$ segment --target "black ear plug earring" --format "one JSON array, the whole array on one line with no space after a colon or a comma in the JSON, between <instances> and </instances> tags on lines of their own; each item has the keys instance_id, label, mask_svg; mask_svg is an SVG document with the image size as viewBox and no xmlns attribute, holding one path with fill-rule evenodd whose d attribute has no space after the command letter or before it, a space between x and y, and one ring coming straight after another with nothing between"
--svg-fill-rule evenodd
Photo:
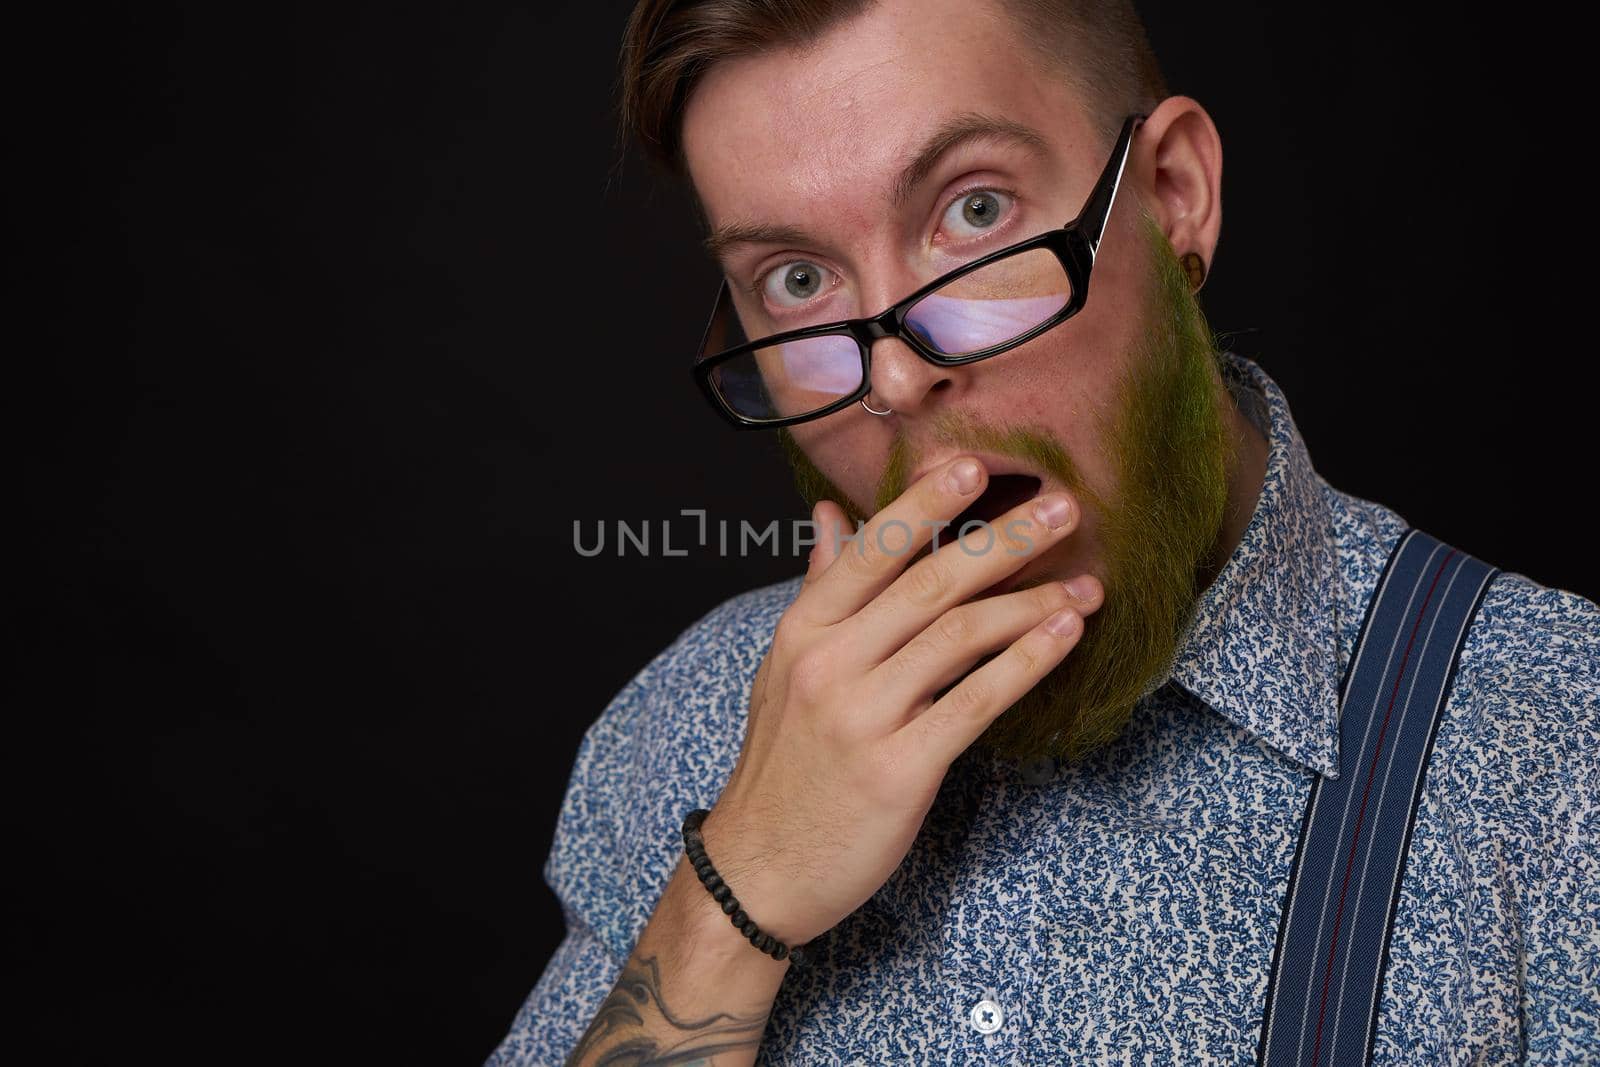
<instances>
[{"instance_id":1,"label":"black ear plug earring","mask_svg":"<svg viewBox=\"0 0 1600 1067\"><path fill-rule=\"evenodd\" d=\"M1192 290L1198 291L1203 284L1206 276L1205 264L1199 254L1191 251L1183 255L1180 259L1180 263L1187 275Z\"/></svg>"}]
</instances>

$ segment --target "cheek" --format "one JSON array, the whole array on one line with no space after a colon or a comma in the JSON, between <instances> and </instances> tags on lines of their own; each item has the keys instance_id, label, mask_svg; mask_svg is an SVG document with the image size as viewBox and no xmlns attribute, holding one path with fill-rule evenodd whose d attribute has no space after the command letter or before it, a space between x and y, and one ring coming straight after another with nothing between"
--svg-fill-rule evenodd
<instances>
[{"instance_id":1,"label":"cheek","mask_svg":"<svg viewBox=\"0 0 1600 1067\"><path fill-rule=\"evenodd\" d=\"M1015 409L1047 423L1063 417L1080 424L1086 414L1100 414L1118 401L1130 362L1143 347L1147 300L1142 274L1107 249L1097 260L1087 301L1076 316L1015 352L999 358L1006 361L1003 371L1013 384ZM1003 368L997 363L994 368L997 375Z\"/></svg>"},{"instance_id":2,"label":"cheek","mask_svg":"<svg viewBox=\"0 0 1600 1067\"><path fill-rule=\"evenodd\" d=\"M1091 456L1102 425L1106 424L1120 404L1123 380L1129 368L1131 339L1125 316L1110 314L1092 318L1088 305L1077 316L1015 352L998 357L983 380L975 381L973 395L980 407L991 406L983 398L984 390L1002 390L1006 395L1003 408L995 412L1007 421L1049 428L1076 459Z\"/></svg>"},{"instance_id":3,"label":"cheek","mask_svg":"<svg viewBox=\"0 0 1600 1067\"><path fill-rule=\"evenodd\" d=\"M1120 278L1101 278L1097 272L1094 291L1083 312L1015 353L1002 356L984 369L989 373L971 383L973 403L997 421L1036 427L1048 431L1058 440L1089 487L1106 502L1118 497L1114 461L1106 455L1106 431L1115 422L1124 402L1123 382L1142 348L1137 298L1122 295Z\"/></svg>"}]
</instances>

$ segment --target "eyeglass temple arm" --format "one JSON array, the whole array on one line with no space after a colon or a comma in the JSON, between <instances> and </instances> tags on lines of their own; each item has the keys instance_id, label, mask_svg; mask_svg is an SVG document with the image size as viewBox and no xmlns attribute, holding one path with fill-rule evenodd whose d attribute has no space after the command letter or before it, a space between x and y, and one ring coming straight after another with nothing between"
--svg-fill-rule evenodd
<instances>
[{"instance_id":1,"label":"eyeglass temple arm","mask_svg":"<svg viewBox=\"0 0 1600 1067\"><path fill-rule=\"evenodd\" d=\"M1121 179L1134 130L1147 116L1143 114L1136 114L1129 117L1122 128L1116 145L1096 185L1095 190L1081 212L1077 223L1086 239L1092 256L1098 250Z\"/></svg>"}]
</instances>

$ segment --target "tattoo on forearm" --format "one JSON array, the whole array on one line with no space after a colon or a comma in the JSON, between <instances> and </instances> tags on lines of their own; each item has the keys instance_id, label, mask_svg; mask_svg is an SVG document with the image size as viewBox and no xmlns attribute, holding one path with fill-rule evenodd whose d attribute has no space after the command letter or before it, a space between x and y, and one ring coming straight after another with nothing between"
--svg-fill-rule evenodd
<instances>
[{"instance_id":1,"label":"tattoo on forearm","mask_svg":"<svg viewBox=\"0 0 1600 1067\"><path fill-rule=\"evenodd\" d=\"M720 1012L701 1020L681 1020L668 1010L662 994L660 973L654 956L640 958L630 957L617 982L566 1063L570 1066L593 1063L597 1067L692 1067L709 1064L716 1053L757 1048L765 1028L767 1013L739 1016ZM647 1010L685 1035L666 1040L644 1031Z\"/></svg>"}]
</instances>

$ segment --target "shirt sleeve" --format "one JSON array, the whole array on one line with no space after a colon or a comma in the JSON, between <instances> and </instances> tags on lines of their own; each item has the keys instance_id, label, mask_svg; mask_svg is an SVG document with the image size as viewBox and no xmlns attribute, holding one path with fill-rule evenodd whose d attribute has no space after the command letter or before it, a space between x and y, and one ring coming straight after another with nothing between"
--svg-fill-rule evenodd
<instances>
[{"instance_id":1,"label":"shirt sleeve","mask_svg":"<svg viewBox=\"0 0 1600 1067\"><path fill-rule=\"evenodd\" d=\"M1559 797L1548 868L1530 916L1524 1005L1528 1064L1570 1065L1600 1062L1600 767L1591 751L1577 772L1573 789Z\"/></svg>"},{"instance_id":2,"label":"shirt sleeve","mask_svg":"<svg viewBox=\"0 0 1600 1067\"><path fill-rule=\"evenodd\" d=\"M776 619L798 588L798 579L742 595L715 608L658 655L625 686L584 733L568 782L542 876L561 904L565 935L487 1063L495 1067L561 1065L567 1058L613 988L681 853L679 826L688 807L709 806L738 753L743 710L750 681L758 667Z\"/></svg>"},{"instance_id":3,"label":"shirt sleeve","mask_svg":"<svg viewBox=\"0 0 1600 1067\"><path fill-rule=\"evenodd\" d=\"M542 876L561 904L565 935L501 1041L485 1063L494 1067L559 1067L570 1054L620 974L631 941L623 926L626 907L619 814L635 805L639 779L639 719L646 715L656 691L654 676L664 660L658 659L633 678L586 730L575 757ZM597 915L612 920L608 927L596 921Z\"/></svg>"},{"instance_id":4,"label":"shirt sleeve","mask_svg":"<svg viewBox=\"0 0 1600 1067\"><path fill-rule=\"evenodd\" d=\"M542 1067L564 1063L615 983L621 967L591 928L577 916L568 913L565 935L529 996L525 1000L503 1040L486 1061L485 1067Z\"/></svg>"},{"instance_id":5,"label":"shirt sleeve","mask_svg":"<svg viewBox=\"0 0 1600 1067\"><path fill-rule=\"evenodd\" d=\"M1527 1063L1541 1065L1600 1064L1600 609L1567 592L1544 592L1554 603L1550 615L1557 620L1542 637L1543 656L1531 666L1534 674L1554 662L1562 667L1545 700L1551 710L1522 784L1527 796L1544 798L1540 869L1534 872L1524 940L1523 1016ZM1549 786L1527 779L1545 775Z\"/></svg>"}]
</instances>

